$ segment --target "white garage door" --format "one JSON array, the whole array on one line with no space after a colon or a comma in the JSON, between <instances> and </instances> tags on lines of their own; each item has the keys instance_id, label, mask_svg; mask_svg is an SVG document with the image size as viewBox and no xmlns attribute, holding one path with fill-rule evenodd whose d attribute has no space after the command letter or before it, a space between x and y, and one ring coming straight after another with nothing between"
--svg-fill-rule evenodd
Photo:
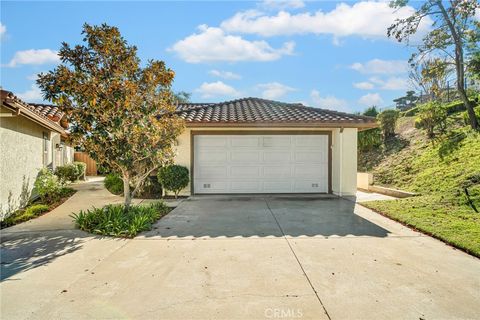
<instances>
[{"instance_id":1,"label":"white garage door","mask_svg":"<svg viewBox=\"0 0 480 320\"><path fill-rule=\"evenodd\" d=\"M308 135L194 135L194 192L198 194L213 193L328 193L328 135Z\"/></svg>"}]
</instances>

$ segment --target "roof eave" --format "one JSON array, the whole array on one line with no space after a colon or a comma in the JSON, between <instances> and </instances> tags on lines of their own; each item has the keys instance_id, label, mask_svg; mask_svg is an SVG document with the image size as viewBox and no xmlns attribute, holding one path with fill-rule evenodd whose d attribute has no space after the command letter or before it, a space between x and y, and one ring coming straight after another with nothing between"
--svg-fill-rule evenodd
<instances>
[{"instance_id":1,"label":"roof eave","mask_svg":"<svg viewBox=\"0 0 480 320\"><path fill-rule=\"evenodd\" d=\"M12 100L6 99L2 102L2 106L30 120L42 126L43 127L59 133L63 135L67 134L65 130L61 126L46 118L40 116L31 110L26 108Z\"/></svg>"}]
</instances>

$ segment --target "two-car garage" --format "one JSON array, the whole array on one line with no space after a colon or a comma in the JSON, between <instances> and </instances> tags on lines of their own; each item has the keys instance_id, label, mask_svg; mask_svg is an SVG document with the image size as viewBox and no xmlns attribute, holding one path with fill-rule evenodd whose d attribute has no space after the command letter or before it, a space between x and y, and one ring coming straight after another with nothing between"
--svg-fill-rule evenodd
<instances>
[{"instance_id":1,"label":"two-car garage","mask_svg":"<svg viewBox=\"0 0 480 320\"><path fill-rule=\"evenodd\" d=\"M262 133L251 131L226 133L218 132L202 132L192 135L192 148L193 190L195 194L275 193L327 193L331 191L330 160L330 152L331 139L330 132L272 132Z\"/></svg>"},{"instance_id":2,"label":"two-car garage","mask_svg":"<svg viewBox=\"0 0 480 320\"><path fill-rule=\"evenodd\" d=\"M216 103L186 103L177 105L177 115L185 121L185 130L178 138L175 145L175 163L187 167L190 172L190 185L181 191L181 195L210 194L275 194L328 193L353 196L356 194L357 159L357 131L378 126L374 118L306 106L299 103L286 103L252 97Z\"/></svg>"}]
</instances>

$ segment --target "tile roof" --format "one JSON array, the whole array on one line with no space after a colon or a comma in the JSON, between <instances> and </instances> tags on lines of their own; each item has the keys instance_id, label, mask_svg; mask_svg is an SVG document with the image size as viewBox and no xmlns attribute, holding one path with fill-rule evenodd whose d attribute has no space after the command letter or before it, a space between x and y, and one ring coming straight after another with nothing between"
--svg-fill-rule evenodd
<instances>
[{"instance_id":1,"label":"tile roof","mask_svg":"<svg viewBox=\"0 0 480 320\"><path fill-rule=\"evenodd\" d=\"M9 106L15 110L19 110L20 114L29 114L29 118L35 119L47 125L51 126L56 130L62 133L64 132L64 128L59 124L64 115L64 112L60 111L58 107L53 105L30 103L25 102L16 96L12 92L5 90L1 90L1 97L2 105Z\"/></svg>"},{"instance_id":2,"label":"tile roof","mask_svg":"<svg viewBox=\"0 0 480 320\"><path fill-rule=\"evenodd\" d=\"M309 107L299 103L285 103L257 98L244 98L236 100L218 103L192 104L194 103L180 104L177 107L177 114L189 124L237 124L237 125L258 123L271 124L299 124L322 125L349 124L353 127L376 127L375 118L350 114L341 112Z\"/></svg>"},{"instance_id":3,"label":"tile roof","mask_svg":"<svg viewBox=\"0 0 480 320\"><path fill-rule=\"evenodd\" d=\"M47 117L51 120L58 123L62 118L64 116L64 112L60 111L58 107L54 105L42 104L33 103L29 103L28 105L31 110L42 115Z\"/></svg>"}]
</instances>

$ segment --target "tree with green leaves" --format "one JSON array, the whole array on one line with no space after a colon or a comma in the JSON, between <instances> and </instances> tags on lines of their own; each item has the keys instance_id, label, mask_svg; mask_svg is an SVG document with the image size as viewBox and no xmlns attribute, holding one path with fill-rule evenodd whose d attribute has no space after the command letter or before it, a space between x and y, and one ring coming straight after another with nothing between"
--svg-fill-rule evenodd
<instances>
[{"instance_id":1,"label":"tree with green leaves","mask_svg":"<svg viewBox=\"0 0 480 320\"><path fill-rule=\"evenodd\" d=\"M478 121L475 115L473 103L468 98L465 87L465 76L467 64L465 62L465 51L472 47L475 47L478 42L478 32L475 31L479 24L475 20L476 10L479 10L480 6L478 0L451 0L447 1L437 0L425 0L411 16L401 19L397 19L388 29L387 33L389 37L393 37L400 42L406 41L408 43L412 35L416 33L419 26L422 22L428 19L433 20L433 28L423 37L422 42L418 47L418 53L413 55L411 61L422 61L425 57L430 56L433 52L437 56L441 56L449 63L454 64L456 75L456 85L457 91L469 114L470 122L471 127L476 130L480 130ZM395 0L391 2L391 6L397 8L407 6L408 0Z\"/></svg>"},{"instance_id":2,"label":"tree with green leaves","mask_svg":"<svg viewBox=\"0 0 480 320\"><path fill-rule=\"evenodd\" d=\"M184 91L180 91L175 93L174 94L174 99L176 103L190 103L191 93Z\"/></svg>"},{"instance_id":3,"label":"tree with green leaves","mask_svg":"<svg viewBox=\"0 0 480 320\"><path fill-rule=\"evenodd\" d=\"M175 74L163 61L149 60L143 68L137 54L137 48L128 44L117 28L106 25L94 26L84 24L82 33L84 44L73 46L63 42L59 53L62 63L52 71L40 75L37 82L43 93L44 97L57 105L64 111L69 122L70 138L75 144L80 145L100 164L108 167L121 174L124 186L124 202L126 210L130 206L132 197L140 188L147 177L163 165L170 164L174 156L173 143L184 127L183 121L175 115L175 108L171 86Z\"/></svg>"},{"instance_id":4,"label":"tree with green leaves","mask_svg":"<svg viewBox=\"0 0 480 320\"><path fill-rule=\"evenodd\" d=\"M378 114L377 117L384 140L386 141L390 138L394 137L395 135L395 130L397 121L399 117L399 111L394 109L387 109Z\"/></svg>"},{"instance_id":5,"label":"tree with green leaves","mask_svg":"<svg viewBox=\"0 0 480 320\"><path fill-rule=\"evenodd\" d=\"M411 90L406 92L405 96L400 97L393 100L396 104L396 108L400 110L407 110L414 107L418 99L418 96L416 96L414 91Z\"/></svg>"},{"instance_id":6,"label":"tree with green leaves","mask_svg":"<svg viewBox=\"0 0 480 320\"><path fill-rule=\"evenodd\" d=\"M382 134L380 128L373 128L367 130L359 131L357 140L358 144L358 148L361 152L370 151L381 146L382 142ZM361 115L372 117L377 117L379 112L376 106L371 106L364 111Z\"/></svg>"},{"instance_id":7,"label":"tree with green leaves","mask_svg":"<svg viewBox=\"0 0 480 320\"><path fill-rule=\"evenodd\" d=\"M428 138L432 140L436 137L437 133L445 133L446 131L447 113L440 103L433 101L431 101L419 107L417 123L419 127L425 130Z\"/></svg>"}]
</instances>

